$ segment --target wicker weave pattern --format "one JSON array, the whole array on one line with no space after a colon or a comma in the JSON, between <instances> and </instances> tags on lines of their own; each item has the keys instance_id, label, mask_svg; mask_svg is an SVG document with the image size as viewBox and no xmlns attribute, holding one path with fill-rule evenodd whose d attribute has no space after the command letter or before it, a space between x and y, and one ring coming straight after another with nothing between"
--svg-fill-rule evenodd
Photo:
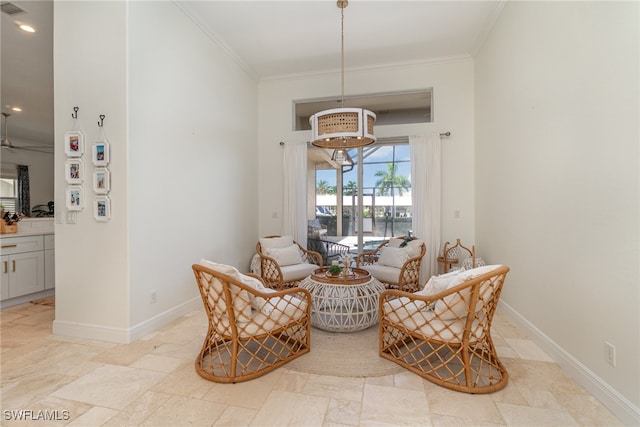
<instances>
[{"instance_id":1,"label":"wicker weave pattern","mask_svg":"<svg viewBox=\"0 0 640 427\"><path fill-rule=\"evenodd\" d=\"M437 258L437 261L443 265L443 273L447 273L451 265L459 263L464 250L467 253L471 259L471 268L477 267L476 262L476 258L475 245L470 249L461 244L461 238L458 238L455 245L451 245L448 241L443 244L442 251L442 255Z\"/></svg>"},{"instance_id":2,"label":"wicker weave pattern","mask_svg":"<svg viewBox=\"0 0 640 427\"><path fill-rule=\"evenodd\" d=\"M424 296L393 290L386 290L380 297L380 355L400 365L434 383L455 390L470 393L488 393L496 391L506 386L508 379L507 371L498 358L490 333L491 324L507 272L509 267L500 268L433 296Z\"/></svg>"},{"instance_id":3,"label":"wicker weave pattern","mask_svg":"<svg viewBox=\"0 0 640 427\"><path fill-rule=\"evenodd\" d=\"M313 302L311 313L311 322L314 327L331 332L353 332L367 329L378 322L378 300L381 293L385 290L385 286L375 279L370 277L364 283L341 283L338 278L334 284L315 280L312 275L301 282L300 286L310 292Z\"/></svg>"},{"instance_id":4,"label":"wicker weave pattern","mask_svg":"<svg viewBox=\"0 0 640 427\"><path fill-rule=\"evenodd\" d=\"M393 282L381 280L389 289L398 289L407 292L414 292L418 290L420 286L420 273L421 263L426 253L426 245L422 243L420 255L409 259L404 263L401 269L398 282ZM385 241L378 246L375 250L367 252L363 252L358 255L356 259L356 266L360 267L377 263L380 255L381 249L389 244L389 241ZM398 238L405 238L403 236Z\"/></svg>"},{"instance_id":5,"label":"wicker weave pattern","mask_svg":"<svg viewBox=\"0 0 640 427\"><path fill-rule=\"evenodd\" d=\"M285 281L280 267L275 259L266 255L262 249L259 241L256 246L256 251L260 258L260 263L261 269L260 274L267 287L279 290L297 287L306 276L292 279L286 282ZM322 256L317 252L305 249L295 241L294 243L298 246L301 253L302 261L323 267ZM273 238L281 236L268 236L265 238Z\"/></svg>"},{"instance_id":6,"label":"wicker weave pattern","mask_svg":"<svg viewBox=\"0 0 640 427\"><path fill-rule=\"evenodd\" d=\"M196 372L204 378L215 382L232 383L254 379L310 351L310 319L311 297L307 290L297 288L271 293L263 293L222 273L217 272L201 265L197 264L192 266L209 321L208 331L201 350L195 362Z\"/></svg>"},{"instance_id":7,"label":"wicker weave pattern","mask_svg":"<svg viewBox=\"0 0 640 427\"><path fill-rule=\"evenodd\" d=\"M367 115L367 133L369 134L373 134L374 129L374 125L375 119L373 116Z\"/></svg>"},{"instance_id":8,"label":"wicker weave pattern","mask_svg":"<svg viewBox=\"0 0 640 427\"><path fill-rule=\"evenodd\" d=\"M318 134L319 136L341 132L358 132L359 113L355 112L341 112L339 113L327 114L320 117L318 121Z\"/></svg>"}]
</instances>

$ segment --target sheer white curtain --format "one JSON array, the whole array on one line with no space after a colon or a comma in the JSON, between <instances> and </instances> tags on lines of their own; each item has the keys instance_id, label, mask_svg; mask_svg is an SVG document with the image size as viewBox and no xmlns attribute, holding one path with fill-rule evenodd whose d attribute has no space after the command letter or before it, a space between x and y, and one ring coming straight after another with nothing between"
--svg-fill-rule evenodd
<instances>
[{"instance_id":1,"label":"sheer white curtain","mask_svg":"<svg viewBox=\"0 0 640 427\"><path fill-rule=\"evenodd\" d=\"M283 162L284 190L283 202L284 206L283 219L284 223L283 228L283 235L291 235L301 246L306 247L307 241L306 200L307 148L306 142L289 142L284 145Z\"/></svg>"},{"instance_id":2,"label":"sheer white curtain","mask_svg":"<svg viewBox=\"0 0 640 427\"><path fill-rule=\"evenodd\" d=\"M421 283L425 282L430 277L438 272L437 259L441 237L441 138L437 132L428 136L409 136L411 160L411 172L413 215L413 230L416 237L423 239L427 247L427 252L422 263L421 274Z\"/></svg>"}]
</instances>

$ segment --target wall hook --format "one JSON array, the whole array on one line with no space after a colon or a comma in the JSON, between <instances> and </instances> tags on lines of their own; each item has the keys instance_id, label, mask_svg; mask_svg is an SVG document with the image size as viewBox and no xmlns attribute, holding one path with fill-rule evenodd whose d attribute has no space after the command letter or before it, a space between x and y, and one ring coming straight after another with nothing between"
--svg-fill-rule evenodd
<instances>
[{"instance_id":1,"label":"wall hook","mask_svg":"<svg viewBox=\"0 0 640 427\"><path fill-rule=\"evenodd\" d=\"M79 107L75 106L73 107L74 113L72 113L72 117L73 119L77 119L77 113L79 109Z\"/></svg>"},{"instance_id":2,"label":"wall hook","mask_svg":"<svg viewBox=\"0 0 640 427\"><path fill-rule=\"evenodd\" d=\"M105 117L106 117L105 115L101 115L99 116L100 120L98 123L99 128L100 127L103 127L103 122Z\"/></svg>"}]
</instances>

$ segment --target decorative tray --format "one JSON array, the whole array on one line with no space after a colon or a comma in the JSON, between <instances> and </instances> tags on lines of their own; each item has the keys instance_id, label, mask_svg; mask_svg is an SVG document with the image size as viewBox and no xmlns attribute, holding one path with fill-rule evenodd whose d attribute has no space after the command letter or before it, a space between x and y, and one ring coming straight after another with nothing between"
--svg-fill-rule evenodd
<instances>
[{"instance_id":1,"label":"decorative tray","mask_svg":"<svg viewBox=\"0 0 640 427\"><path fill-rule=\"evenodd\" d=\"M371 280L370 272L360 268L351 268L348 275L344 275L341 273L337 274L332 274L328 272L329 267L322 267L314 271L311 276L312 280L323 283L334 284L358 284L365 283Z\"/></svg>"}]
</instances>

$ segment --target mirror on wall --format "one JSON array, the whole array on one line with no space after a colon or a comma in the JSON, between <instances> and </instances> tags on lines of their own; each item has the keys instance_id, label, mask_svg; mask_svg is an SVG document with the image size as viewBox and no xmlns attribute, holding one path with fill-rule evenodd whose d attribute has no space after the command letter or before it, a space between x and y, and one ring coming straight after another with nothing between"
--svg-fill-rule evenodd
<instances>
[{"instance_id":1,"label":"mirror on wall","mask_svg":"<svg viewBox=\"0 0 640 427\"><path fill-rule=\"evenodd\" d=\"M3 1L1 5L1 46L1 95L0 104L3 116L2 127L1 169L0 178L13 179L18 165L27 166L29 171L30 207L47 206L54 200L54 109L53 86L53 0L42 1Z\"/></svg>"}]
</instances>

